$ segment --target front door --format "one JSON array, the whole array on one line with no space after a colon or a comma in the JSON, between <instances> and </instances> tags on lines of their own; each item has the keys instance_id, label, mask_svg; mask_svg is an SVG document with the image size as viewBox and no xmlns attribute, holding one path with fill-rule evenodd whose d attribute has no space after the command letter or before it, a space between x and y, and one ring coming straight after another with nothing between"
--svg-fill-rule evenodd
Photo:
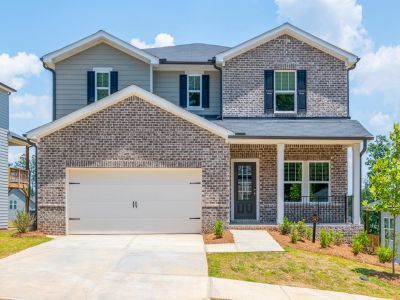
<instances>
[{"instance_id":1,"label":"front door","mask_svg":"<svg viewBox=\"0 0 400 300\"><path fill-rule=\"evenodd\" d=\"M234 165L234 219L256 219L256 193L257 189L256 182L256 162L235 162Z\"/></svg>"}]
</instances>

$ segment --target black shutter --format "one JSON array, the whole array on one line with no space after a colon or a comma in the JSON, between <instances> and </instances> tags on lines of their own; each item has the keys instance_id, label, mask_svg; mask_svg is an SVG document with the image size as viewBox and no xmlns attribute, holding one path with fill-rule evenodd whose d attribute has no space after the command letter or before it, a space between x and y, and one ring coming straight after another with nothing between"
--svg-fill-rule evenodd
<instances>
[{"instance_id":1,"label":"black shutter","mask_svg":"<svg viewBox=\"0 0 400 300\"><path fill-rule=\"evenodd\" d=\"M205 108L209 108L209 75L202 75L202 107Z\"/></svg>"},{"instance_id":2,"label":"black shutter","mask_svg":"<svg viewBox=\"0 0 400 300\"><path fill-rule=\"evenodd\" d=\"M273 113L274 111L274 70L265 70L264 73L264 112L267 113Z\"/></svg>"},{"instance_id":3,"label":"black shutter","mask_svg":"<svg viewBox=\"0 0 400 300\"><path fill-rule=\"evenodd\" d=\"M88 71L87 74L87 103L89 104L94 102L95 100L95 72L93 71Z\"/></svg>"},{"instance_id":4,"label":"black shutter","mask_svg":"<svg viewBox=\"0 0 400 300\"><path fill-rule=\"evenodd\" d=\"M298 70L297 73L297 111L300 112L306 112L307 108L307 104L306 81L306 71L304 70Z\"/></svg>"},{"instance_id":5,"label":"black shutter","mask_svg":"<svg viewBox=\"0 0 400 300\"><path fill-rule=\"evenodd\" d=\"M116 71L111 71L110 74L110 94L112 94L118 91L118 72Z\"/></svg>"},{"instance_id":6,"label":"black shutter","mask_svg":"<svg viewBox=\"0 0 400 300\"><path fill-rule=\"evenodd\" d=\"M187 75L183 74L181 74L180 77L180 100L179 102L181 107L187 107Z\"/></svg>"}]
</instances>

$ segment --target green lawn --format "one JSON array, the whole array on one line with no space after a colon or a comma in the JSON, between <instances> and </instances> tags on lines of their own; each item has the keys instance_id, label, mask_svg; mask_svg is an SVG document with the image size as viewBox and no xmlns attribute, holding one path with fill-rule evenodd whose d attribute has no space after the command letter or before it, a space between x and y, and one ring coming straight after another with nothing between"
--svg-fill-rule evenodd
<instances>
[{"instance_id":1,"label":"green lawn","mask_svg":"<svg viewBox=\"0 0 400 300\"><path fill-rule=\"evenodd\" d=\"M263 252L249 253L212 253L207 255L210 276L224 278L266 283L312 288L337 291L379 297L400 299L400 278L393 279L384 272L391 272L387 269L337 257L285 247L286 252L276 253L267 253ZM363 281L358 278L362 275L369 275L369 281Z\"/></svg>"},{"instance_id":2,"label":"green lawn","mask_svg":"<svg viewBox=\"0 0 400 300\"><path fill-rule=\"evenodd\" d=\"M17 231L13 230L9 230L7 231L0 231L0 258L2 258L30 247L35 246L48 241L52 238L44 237L12 237L11 235Z\"/></svg>"}]
</instances>

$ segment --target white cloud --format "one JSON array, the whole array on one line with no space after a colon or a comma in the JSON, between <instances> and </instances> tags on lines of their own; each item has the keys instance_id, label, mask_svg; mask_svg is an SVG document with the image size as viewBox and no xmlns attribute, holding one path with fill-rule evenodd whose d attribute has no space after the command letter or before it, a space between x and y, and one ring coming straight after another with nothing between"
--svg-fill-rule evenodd
<instances>
[{"instance_id":1,"label":"white cloud","mask_svg":"<svg viewBox=\"0 0 400 300\"><path fill-rule=\"evenodd\" d=\"M130 43L134 46L141 49L159 47L172 46L176 45L174 43L174 37L171 35L167 33L160 33L156 35L155 40L153 44L148 44L145 42L137 38L133 38Z\"/></svg>"},{"instance_id":2,"label":"white cloud","mask_svg":"<svg viewBox=\"0 0 400 300\"><path fill-rule=\"evenodd\" d=\"M392 120L391 116L382 112L377 112L372 115L369 121L369 123L374 129L377 133L385 133L389 132L392 128Z\"/></svg>"},{"instance_id":3,"label":"white cloud","mask_svg":"<svg viewBox=\"0 0 400 300\"><path fill-rule=\"evenodd\" d=\"M5 83L16 89L19 89L25 85L26 79L30 77L39 75L42 70L42 65L38 57L33 54L29 54L25 52L20 52L14 56L10 56L9 54L5 53L0 54L0 81Z\"/></svg>"},{"instance_id":4,"label":"white cloud","mask_svg":"<svg viewBox=\"0 0 400 300\"><path fill-rule=\"evenodd\" d=\"M30 119L47 120L51 118L51 110L52 108L51 97L47 95L40 95L40 96L29 94L12 94L10 98L10 117L17 119Z\"/></svg>"},{"instance_id":5,"label":"white cloud","mask_svg":"<svg viewBox=\"0 0 400 300\"><path fill-rule=\"evenodd\" d=\"M368 52L372 47L372 41L362 23L362 6L355 0L302 0L301 2L294 0L274 0L278 8L278 16L281 21L288 21L320 37L346 50L351 51L360 52L359 54Z\"/></svg>"}]
</instances>

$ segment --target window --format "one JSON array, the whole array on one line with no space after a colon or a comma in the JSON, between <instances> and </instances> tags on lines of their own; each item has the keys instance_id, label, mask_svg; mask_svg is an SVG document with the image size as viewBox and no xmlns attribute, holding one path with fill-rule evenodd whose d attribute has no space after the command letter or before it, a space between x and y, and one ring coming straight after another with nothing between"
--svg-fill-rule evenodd
<instances>
[{"instance_id":1,"label":"window","mask_svg":"<svg viewBox=\"0 0 400 300\"><path fill-rule=\"evenodd\" d=\"M302 202L302 162L285 162L284 167L284 202Z\"/></svg>"},{"instance_id":2,"label":"window","mask_svg":"<svg viewBox=\"0 0 400 300\"><path fill-rule=\"evenodd\" d=\"M10 210L14 209L14 211L17 207L17 203L16 200L10 200L9 203L9 208Z\"/></svg>"},{"instance_id":3,"label":"window","mask_svg":"<svg viewBox=\"0 0 400 300\"><path fill-rule=\"evenodd\" d=\"M329 162L309 162L309 193L311 202L329 202Z\"/></svg>"},{"instance_id":4,"label":"window","mask_svg":"<svg viewBox=\"0 0 400 300\"><path fill-rule=\"evenodd\" d=\"M95 73L95 91L96 95L95 97L96 101L101 99L110 95L110 76L111 68L96 68L94 69Z\"/></svg>"},{"instance_id":5,"label":"window","mask_svg":"<svg viewBox=\"0 0 400 300\"><path fill-rule=\"evenodd\" d=\"M388 247L392 245L393 241L392 236L393 238L394 226L394 218L390 217L384 217L384 232L385 246Z\"/></svg>"},{"instance_id":6,"label":"window","mask_svg":"<svg viewBox=\"0 0 400 300\"><path fill-rule=\"evenodd\" d=\"M274 91L275 97L275 112L296 112L296 71L275 71L275 87Z\"/></svg>"},{"instance_id":7,"label":"window","mask_svg":"<svg viewBox=\"0 0 400 300\"><path fill-rule=\"evenodd\" d=\"M187 107L190 108L201 108L201 80L202 76L200 75L188 75L188 84L187 91L188 95L187 96L188 102Z\"/></svg>"}]
</instances>

